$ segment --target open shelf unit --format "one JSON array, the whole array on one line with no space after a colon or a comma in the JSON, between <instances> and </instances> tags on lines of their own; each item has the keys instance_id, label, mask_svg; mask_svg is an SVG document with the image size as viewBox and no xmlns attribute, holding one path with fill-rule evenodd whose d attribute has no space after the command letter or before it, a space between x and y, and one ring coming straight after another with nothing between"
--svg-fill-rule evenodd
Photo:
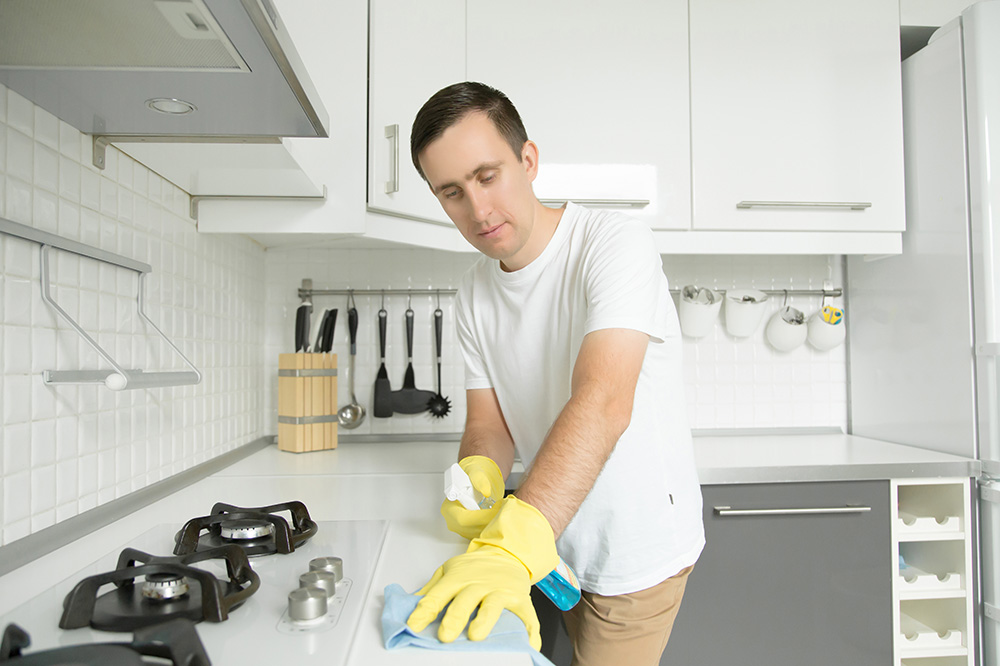
<instances>
[{"instance_id":1,"label":"open shelf unit","mask_svg":"<svg viewBox=\"0 0 1000 666\"><path fill-rule=\"evenodd\" d=\"M892 481L892 493L895 503L892 531L893 556L895 564L893 591L896 666L974 666L972 588L970 578L972 567L971 535L968 528L970 515L970 488L968 479L906 479Z\"/></svg>"}]
</instances>

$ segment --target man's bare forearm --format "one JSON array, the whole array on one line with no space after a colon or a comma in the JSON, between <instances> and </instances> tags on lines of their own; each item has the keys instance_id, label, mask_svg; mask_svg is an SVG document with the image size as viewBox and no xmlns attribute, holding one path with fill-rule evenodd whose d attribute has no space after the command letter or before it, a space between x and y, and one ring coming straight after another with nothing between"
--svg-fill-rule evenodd
<instances>
[{"instance_id":1,"label":"man's bare forearm","mask_svg":"<svg viewBox=\"0 0 1000 666\"><path fill-rule=\"evenodd\" d=\"M574 368L571 396L547 434L529 470L516 493L520 499L536 507L548 520L557 538L569 523L590 491L619 439L630 423L636 385L649 339L644 333L627 329L607 329L592 332L585 337Z\"/></svg>"},{"instance_id":2,"label":"man's bare forearm","mask_svg":"<svg viewBox=\"0 0 1000 666\"><path fill-rule=\"evenodd\" d=\"M497 465L506 481L511 471L514 457L514 447L509 435L505 431L501 433L485 427L467 425L462 437L458 458L460 460L468 456L477 455L490 457Z\"/></svg>"},{"instance_id":3,"label":"man's bare forearm","mask_svg":"<svg viewBox=\"0 0 1000 666\"><path fill-rule=\"evenodd\" d=\"M516 492L518 498L536 507L548 520L557 538L569 523L590 491L615 445L628 424L628 417L615 416L615 408L608 408L597 395L577 395L568 402L558 417L528 472Z\"/></svg>"}]
</instances>

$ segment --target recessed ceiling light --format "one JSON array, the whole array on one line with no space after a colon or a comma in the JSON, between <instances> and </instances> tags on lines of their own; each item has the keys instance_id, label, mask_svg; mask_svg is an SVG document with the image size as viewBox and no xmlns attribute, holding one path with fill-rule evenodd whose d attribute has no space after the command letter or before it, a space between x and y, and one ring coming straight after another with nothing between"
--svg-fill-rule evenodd
<instances>
[{"instance_id":1,"label":"recessed ceiling light","mask_svg":"<svg viewBox=\"0 0 1000 666\"><path fill-rule=\"evenodd\" d=\"M154 98L146 101L146 105L153 110L161 113L173 115L182 115L191 113L198 108L191 103L183 100L172 98Z\"/></svg>"}]
</instances>

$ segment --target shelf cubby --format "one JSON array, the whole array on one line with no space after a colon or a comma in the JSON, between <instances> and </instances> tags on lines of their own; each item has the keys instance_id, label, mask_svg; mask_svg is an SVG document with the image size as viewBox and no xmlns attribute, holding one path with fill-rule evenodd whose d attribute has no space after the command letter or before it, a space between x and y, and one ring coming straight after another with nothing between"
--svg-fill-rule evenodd
<instances>
[{"instance_id":1,"label":"shelf cubby","mask_svg":"<svg viewBox=\"0 0 1000 666\"><path fill-rule=\"evenodd\" d=\"M962 478L898 479L892 482L892 495L896 503L892 528L895 577L893 583L895 638L894 666L973 666L975 661L971 574L972 555L969 525L971 507L970 480Z\"/></svg>"}]
</instances>

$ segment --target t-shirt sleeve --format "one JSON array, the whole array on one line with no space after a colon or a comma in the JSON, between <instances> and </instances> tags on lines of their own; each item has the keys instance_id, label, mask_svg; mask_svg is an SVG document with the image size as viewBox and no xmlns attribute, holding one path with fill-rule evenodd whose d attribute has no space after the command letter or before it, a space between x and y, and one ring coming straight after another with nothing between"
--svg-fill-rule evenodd
<instances>
[{"instance_id":1,"label":"t-shirt sleeve","mask_svg":"<svg viewBox=\"0 0 1000 666\"><path fill-rule=\"evenodd\" d=\"M608 328L623 328L637 330L647 334L656 343L679 335L679 326L667 281L651 230L640 222L629 219L601 224L599 230L591 241L586 254L585 273L588 308L585 333Z\"/></svg>"},{"instance_id":2,"label":"t-shirt sleeve","mask_svg":"<svg viewBox=\"0 0 1000 666\"><path fill-rule=\"evenodd\" d=\"M465 389L481 389L492 388L493 384L488 374L478 338L475 334L473 319L473 298L469 289L459 289L456 299L456 315L458 339L464 360L465 370Z\"/></svg>"}]
</instances>

